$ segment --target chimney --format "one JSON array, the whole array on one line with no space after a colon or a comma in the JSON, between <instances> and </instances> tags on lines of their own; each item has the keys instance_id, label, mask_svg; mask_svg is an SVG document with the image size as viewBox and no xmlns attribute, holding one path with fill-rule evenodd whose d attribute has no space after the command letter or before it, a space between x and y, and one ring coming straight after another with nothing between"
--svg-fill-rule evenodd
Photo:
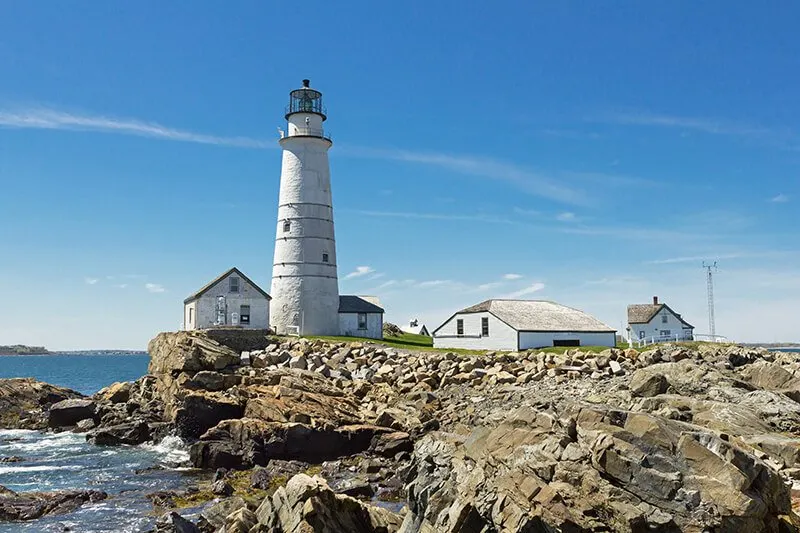
<instances>
[{"instance_id":1,"label":"chimney","mask_svg":"<svg viewBox=\"0 0 800 533\"><path fill-rule=\"evenodd\" d=\"M657 296L653 296L653 305L659 305L658 298Z\"/></svg>"}]
</instances>

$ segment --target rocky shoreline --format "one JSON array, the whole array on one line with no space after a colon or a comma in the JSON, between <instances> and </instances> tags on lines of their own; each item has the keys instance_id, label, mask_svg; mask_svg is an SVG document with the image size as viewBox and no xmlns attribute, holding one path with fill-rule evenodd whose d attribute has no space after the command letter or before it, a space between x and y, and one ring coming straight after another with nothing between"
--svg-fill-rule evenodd
<instances>
[{"instance_id":1,"label":"rocky shoreline","mask_svg":"<svg viewBox=\"0 0 800 533\"><path fill-rule=\"evenodd\" d=\"M772 532L800 531L800 521L792 507L800 498L800 368L796 355L729 345L663 345L643 353L633 350L497 353L474 355L399 350L378 345L269 337L262 332L216 330L160 334L151 341L149 374L134 382L112 384L91 398L30 380L0 380L0 405L4 414L1 427L85 432L87 439L99 445L138 444L176 434L190 446L191 465L209 474L185 494L152 494L153 506L163 514L156 531L234 533L325 531L477 532L481 531ZM195 524L180 517L182 506L204 506ZM0 514L16 498L21 495L0 495Z\"/></svg>"}]
</instances>

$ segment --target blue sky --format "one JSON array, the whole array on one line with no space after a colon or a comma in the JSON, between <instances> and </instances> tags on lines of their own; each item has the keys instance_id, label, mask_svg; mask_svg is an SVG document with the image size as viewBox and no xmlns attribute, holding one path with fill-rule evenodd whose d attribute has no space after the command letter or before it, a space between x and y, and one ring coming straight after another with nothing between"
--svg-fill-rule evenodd
<instances>
[{"instance_id":1,"label":"blue sky","mask_svg":"<svg viewBox=\"0 0 800 533\"><path fill-rule=\"evenodd\" d=\"M717 332L742 341L800 341L796 317L800 295L798 220L800 145L800 88L796 26L800 5L790 2L526 2L465 3L450 1L304 3L175 1L167 4L108 2L35 3L18 0L0 5L0 289L6 302L0 314L0 343L45 344L53 349L142 348L156 332L180 327L183 298L234 264L269 290L280 166L277 138L289 92L306 77L324 93L334 142L331 157L341 293L380 295L390 321L402 323L415 315L433 327L458 308L492 297L549 299L586 310L619 329L628 303L645 303L657 294L704 333L708 331L703 260L717 260Z\"/></svg>"}]
</instances>

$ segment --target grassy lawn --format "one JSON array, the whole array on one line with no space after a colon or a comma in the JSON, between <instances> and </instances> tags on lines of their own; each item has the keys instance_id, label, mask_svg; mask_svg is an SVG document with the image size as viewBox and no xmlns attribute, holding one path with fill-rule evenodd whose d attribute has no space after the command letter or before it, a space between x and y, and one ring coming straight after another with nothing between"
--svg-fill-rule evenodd
<instances>
[{"instance_id":1,"label":"grassy lawn","mask_svg":"<svg viewBox=\"0 0 800 533\"><path fill-rule=\"evenodd\" d=\"M354 342L371 343L401 349L418 351L449 352L467 355L480 355L492 350L477 350L446 348L433 348L432 343L432 337L407 333L401 335L386 337L382 340L340 336L310 336L304 338L315 339L320 339L332 342ZM560 354L570 350L576 349L584 353L599 353L610 348L603 346L580 346L578 347L547 347L534 349L530 351ZM695 349L702 345L715 343L693 341L695 342L672 342L671 344L691 349ZM632 347L636 351L641 352L653 349L660 345L656 344L642 347ZM617 349L626 349L630 346L624 342L617 345Z\"/></svg>"},{"instance_id":2,"label":"grassy lawn","mask_svg":"<svg viewBox=\"0 0 800 533\"><path fill-rule=\"evenodd\" d=\"M432 344L433 341L431 337L407 333L397 336L390 336L380 340L355 337L337 336L311 336L305 338L326 340L333 342L353 342L372 343L400 349L423 351L450 352L470 355L486 353L482 350L453 349L449 348L434 348Z\"/></svg>"}]
</instances>

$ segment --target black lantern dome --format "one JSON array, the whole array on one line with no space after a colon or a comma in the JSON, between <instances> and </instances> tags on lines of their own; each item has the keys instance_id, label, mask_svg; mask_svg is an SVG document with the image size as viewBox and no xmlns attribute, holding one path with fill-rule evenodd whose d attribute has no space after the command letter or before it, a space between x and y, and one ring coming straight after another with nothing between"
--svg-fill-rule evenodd
<instances>
[{"instance_id":1,"label":"black lantern dome","mask_svg":"<svg viewBox=\"0 0 800 533\"><path fill-rule=\"evenodd\" d=\"M323 121L326 120L326 111L322 101L322 93L316 90L310 88L310 80L304 78L302 88L291 91L289 104L286 110L286 118L288 121L289 116L296 113L313 113L321 116Z\"/></svg>"}]
</instances>

